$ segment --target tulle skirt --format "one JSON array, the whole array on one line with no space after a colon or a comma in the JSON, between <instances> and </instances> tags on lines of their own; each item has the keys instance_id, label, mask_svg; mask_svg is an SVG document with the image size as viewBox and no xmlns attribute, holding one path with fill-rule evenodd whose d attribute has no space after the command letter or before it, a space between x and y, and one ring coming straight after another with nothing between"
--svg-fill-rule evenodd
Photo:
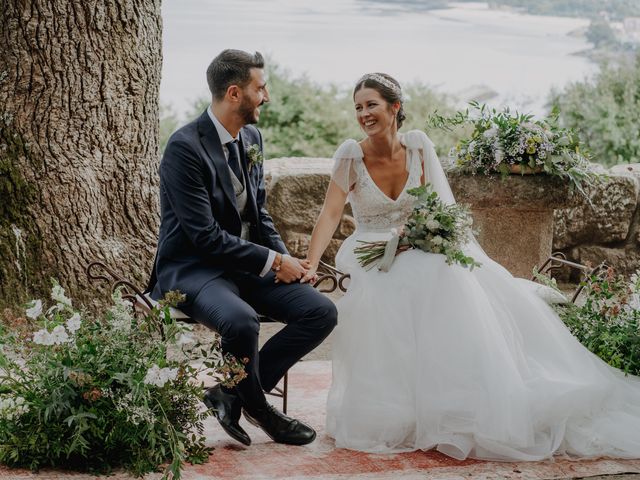
<instances>
[{"instance_id":1,"label":"tulle skirt","mask_svg":"<svg viewBox=\"0 0 640 480\"><path fill-rule=\"evenodd\" d=\"M547 303L516 282L508 271L478 251L469 251L484 264L473 271L445 264L445 256L411 250L397 256L389 272L361 269L353 253L357 238L369 240L387 239L388 234L357 232L345 241L337 256L337 267L352 274L347 294L338 301L339 318L333 348L333 379L327 405L327 431L338 447L377 453L435 449L456 459L475 458L495 460L541 460L562 453L583 457L640 458L640 379L613 369L580 345Z\"/></svg>"}]
</instances>

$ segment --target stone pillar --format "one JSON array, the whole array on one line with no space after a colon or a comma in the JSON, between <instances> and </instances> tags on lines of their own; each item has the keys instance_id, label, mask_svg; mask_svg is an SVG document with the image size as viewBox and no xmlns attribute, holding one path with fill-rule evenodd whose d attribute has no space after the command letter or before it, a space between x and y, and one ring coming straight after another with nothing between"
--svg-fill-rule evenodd
<instances>
[{"instance_id":1,"label":"stone pillar","mask_svg":"<svg viewBox=\"0 0 640 480\"><path fill-rule=\"evenodd\" d=\"M451 172L448 176L457 202L470 204L473 215L475 228L479 230L478 240L488 255L509 270L514 276L526 278L530 277L533 267L542 264L552 252L554 217L554 209L574 204L577 195L570 193L568 184L560 179L543 175L510 175L503 179L498 175L471 175Z\"/></svg>"}]
</instances>

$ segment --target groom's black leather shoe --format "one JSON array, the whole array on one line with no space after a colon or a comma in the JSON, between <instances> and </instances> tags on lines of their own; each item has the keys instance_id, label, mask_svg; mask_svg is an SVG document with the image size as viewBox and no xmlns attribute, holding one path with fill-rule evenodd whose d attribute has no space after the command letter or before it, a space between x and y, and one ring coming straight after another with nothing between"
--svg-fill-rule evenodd
<instances>
[{"instance_id":1,"label":"groom's black leather shoe","mask_svg":"<svg viewBox=\"0 0 640 480\"><path fill-rule=\"evenodd\" d=\"M206 390L203 401L207 408L212 409L218 421L227 434L244 445L251 446L251 439L244 429L239 424L242 407L242 403L239 397L232 393L225 393L219 385Z\"/></svg>"},{"instance_id":2,"label":"groom's black leather shoe","mask_svg":"<svg viewBox=\"0 0 640 480\"><path fill-rule=\"evenodd\" d=\"M244 416L252 425L261 428L274 442L292 445L304 445L312 442L316 437L316 433L313 428L299 421L286 416L267 403L262 409L250 413L244 408Z\"/></svg>"}]
</instances>

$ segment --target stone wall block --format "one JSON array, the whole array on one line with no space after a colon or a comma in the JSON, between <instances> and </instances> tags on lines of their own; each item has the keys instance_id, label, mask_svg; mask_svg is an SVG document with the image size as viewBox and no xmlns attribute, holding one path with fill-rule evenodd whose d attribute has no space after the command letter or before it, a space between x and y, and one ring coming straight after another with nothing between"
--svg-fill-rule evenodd
<instances>
[{"instance_id":1,"label":"stone wall block","mask_svg":"<svg viewBox=\"0 0 640 480\"><path fill-rule=\"evenodd\" d=\"M268 193L267 198L267 208L290 253L298 257L305 257L307 254L312 231L321 210L327 188L329 183L333 160L325 158L281 158L270 160L265 163L265 181ZM352 216L350 205L346 205L343 217L322 259L333 264L336 253L343 240L355 231L355 221Z\"/></svg>"},{"instance_id":2,"label":"stone wall block","mask_svg":"<svg viewBox=\"0 0 640 480\"><path fill-rule=\"evenodd\" d=\"M300 258L304 258L307 256L311 235L307 233L304 233L289 231L282 237L291 255ZM322 260L331 264L334 264L336 254L343 240L333 238L330 242L322 257Z\"/></svg>"},{"instance_id":3,"label":"stone wall block","mask_svg":"<svg viewBox=\"0 0 640 480\"><path fill-rule=\"evenodd\" d=\"M334 238L345 239L350 236L354 232L356 228L355 219L351 215L345 214L342 219L334 236Z\"/></svg>"},{"instance_id":4,"label":"stone wall block","mask_svg":"<svg viewBox=\"0 0 640 480\"><path fill-rule=\"evenodd\" d=\"M640 188L638 179L627 173L616 173L612 170L608 181L588 189L588 195L591 200L592 204L581 198L578 206L557 209L554 213L554 239L553 246L554 250L564 249L585 243L602 244L624 241L628 236L638 202L638 195Z\"/></svg>"},{"instance_id":5,"label":"stone wall block","mask_svg":"<svg viewBox=\"0 0 640 480\"><path fill-rule=\"evenodd\" d=\"M617 274L630 275L640 268L640 251L636 248L631 247L621 248L610 248L594 245L578 247L572 250L572 254L579 263L595 266L604 261L608 266L613 267Z\"/></svg>"}]
</instances>

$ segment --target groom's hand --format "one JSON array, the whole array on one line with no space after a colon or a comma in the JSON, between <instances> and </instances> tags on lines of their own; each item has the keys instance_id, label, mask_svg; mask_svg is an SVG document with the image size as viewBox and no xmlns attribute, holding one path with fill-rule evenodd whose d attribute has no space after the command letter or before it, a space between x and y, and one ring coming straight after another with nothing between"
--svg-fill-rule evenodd
<instances>
[{"instance_id":1,"label":"groom's hand","mask_svg":"<svg viewBox=\"0 0 640 480\"><path fill-rule=\"evenodd\" d=\"M283 255L282 258L279 269L276 273L276 283L282 282L283 283L291 283L299 280L305 275L307 271L298 260L293 258L288 255Z\"/></svg>"}]
</instances>

